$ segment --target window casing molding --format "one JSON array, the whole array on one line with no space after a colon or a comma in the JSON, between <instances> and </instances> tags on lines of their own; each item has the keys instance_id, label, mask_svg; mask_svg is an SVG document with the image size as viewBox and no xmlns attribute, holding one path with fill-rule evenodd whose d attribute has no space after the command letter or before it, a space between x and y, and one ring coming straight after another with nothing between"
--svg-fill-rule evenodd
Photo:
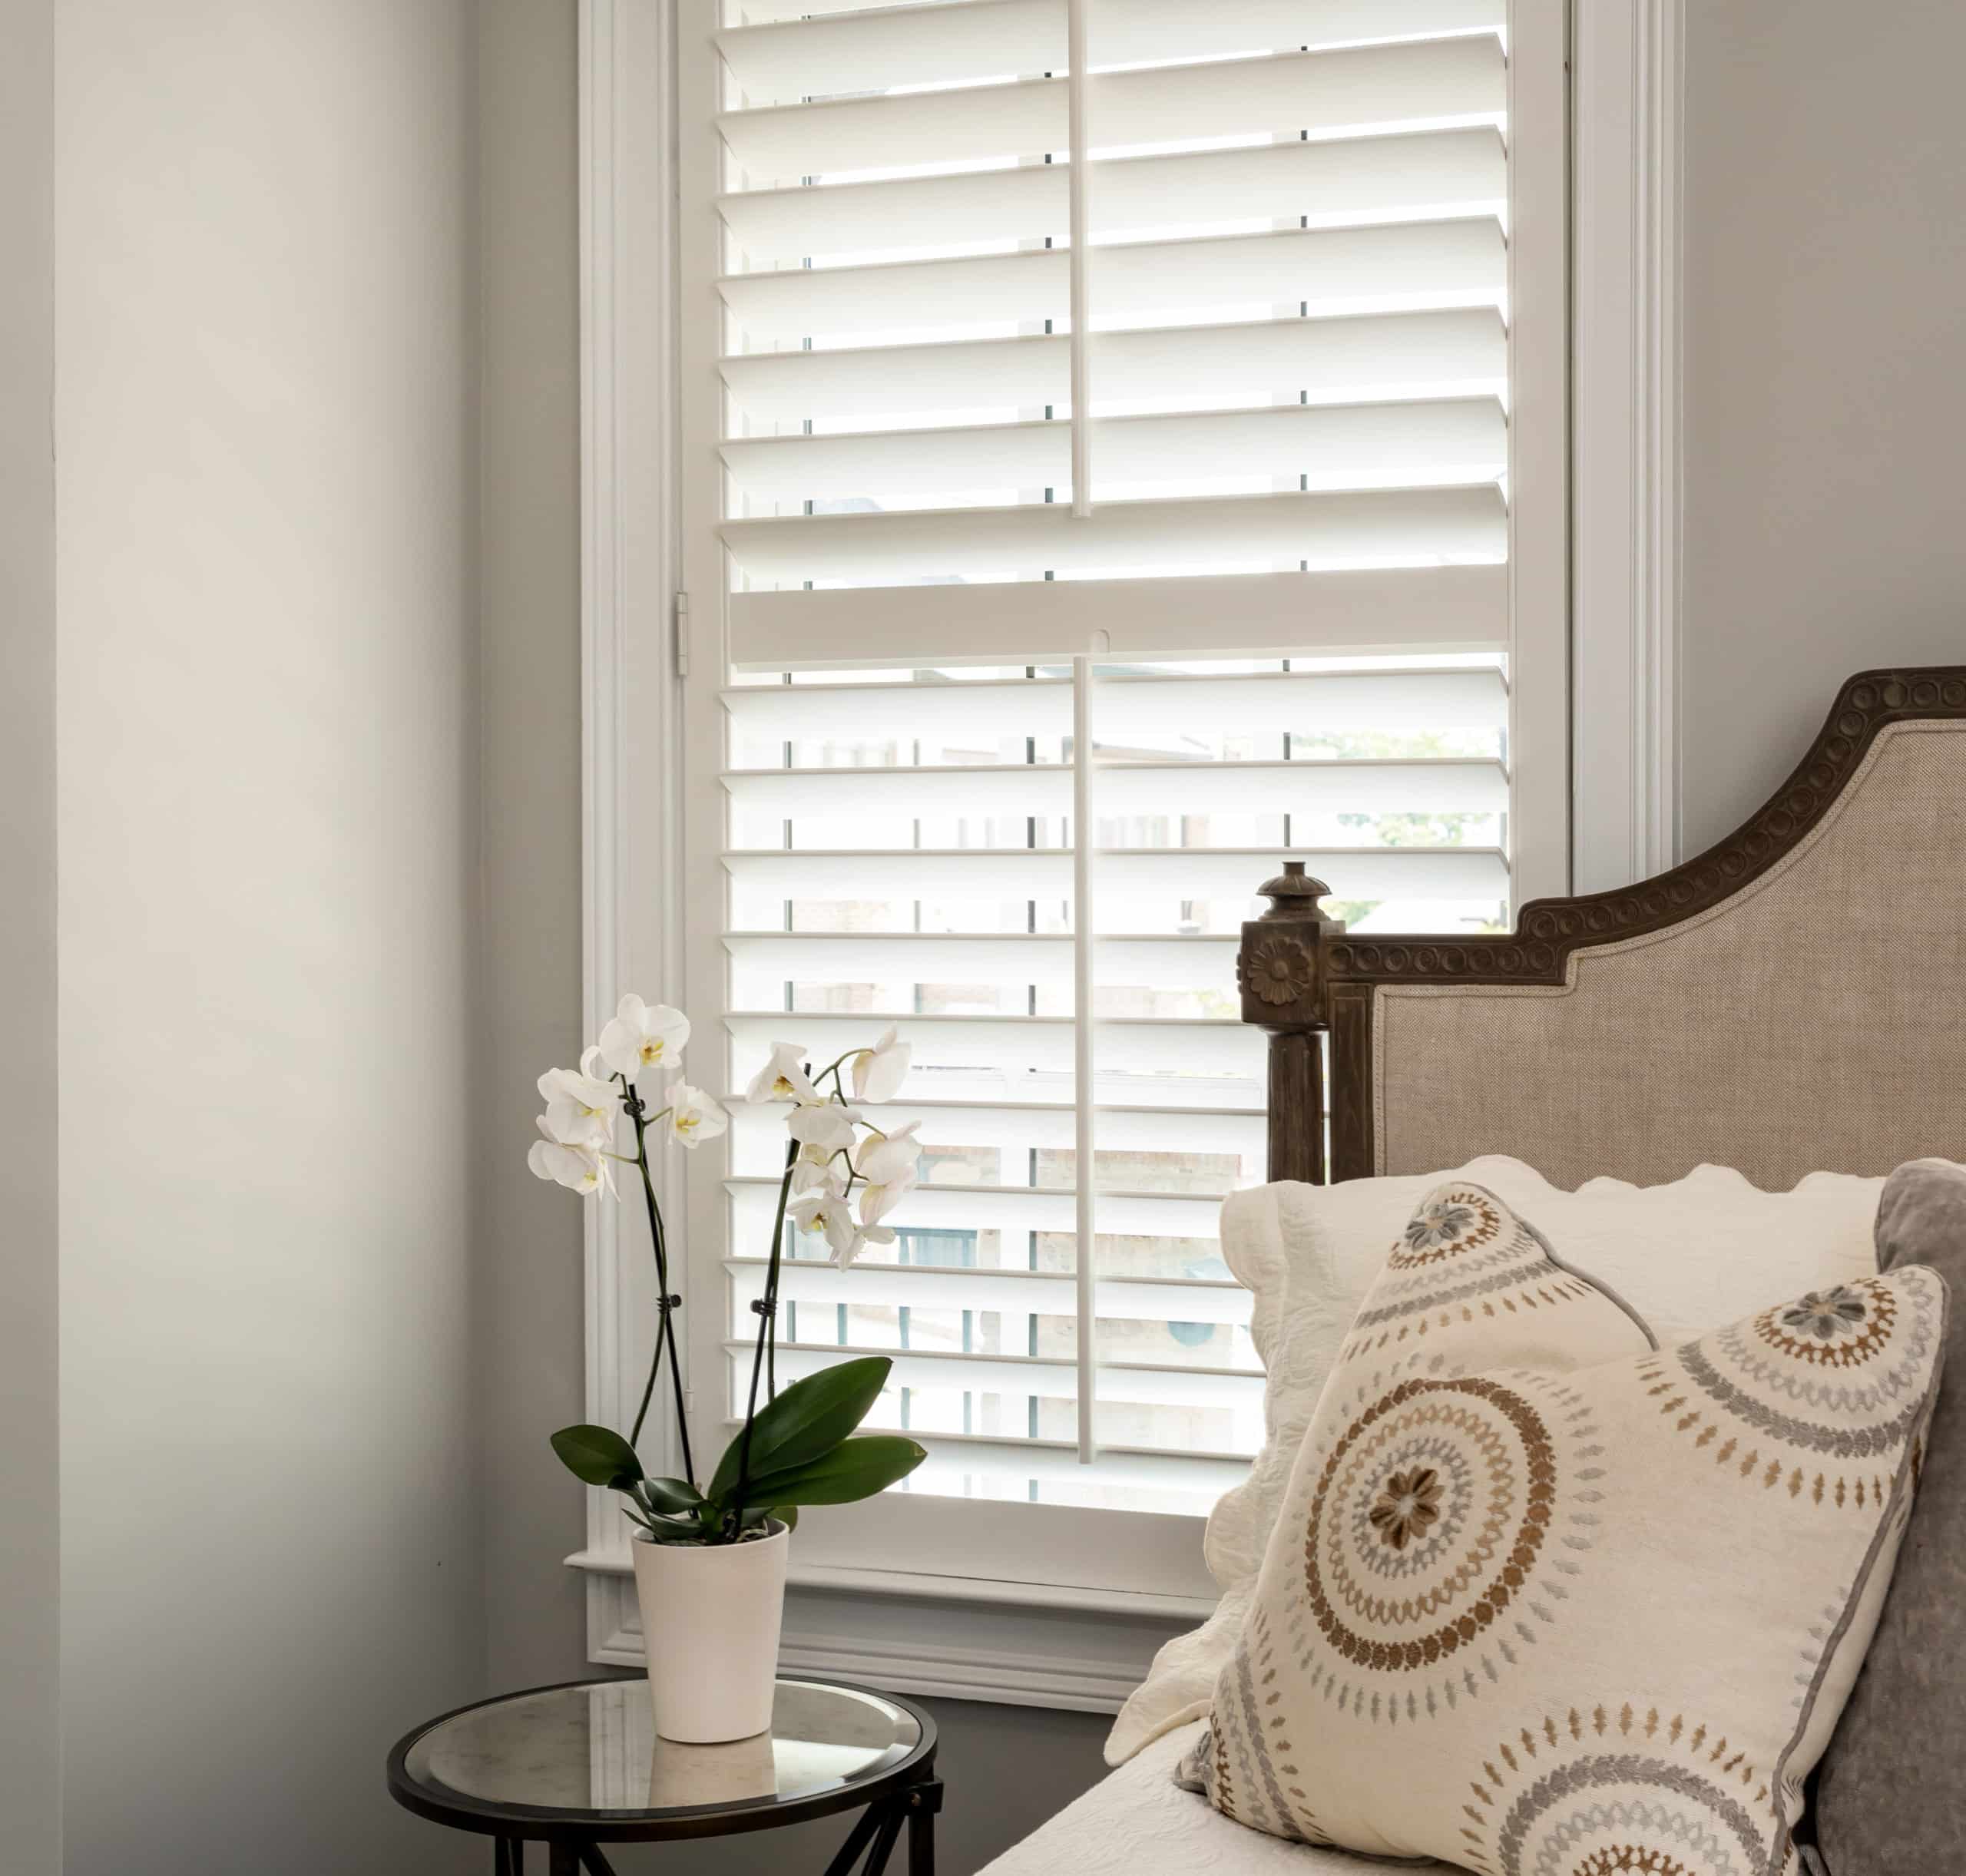
<instances>
[{"instance_id":1,"label":"window casing molding","mask_svg":"<svg viewBox=\"0 0 1966 1876\"><path fill-rule=\"evenodd\" d=\"M684 930L683 907L723 892L721 724L715 683L726 662L721 564L695 564L720 521L715 354L720 321L710 268L678 265L687 246L717 240L707 141L678 134L677 85L708 81L708 35L677 35L678 0L580 0L584 1012L590 1034L631 987L710 1011L723 964L713 921ZM884 1558L915 1561L906 1525L938 1501L915 1499L847 1509L863 1528L844 1549L828 1543L818 1518L796 1564L785 1659L806 1668L836 1666L848 1611L879 1596L883 1635L905 1610L934 1609L889 1664L892 1685L934 1694L1110 1710L1160 1641L1210 1606L1195 1520L1163 1519L1172 1576L1149 1565L1131 1585L1034 1583L975 1548L1002 1507L942 1500L942 1570L868 1567L870 1518ZM1574 769L1579 816L1572 822L1564 789L1526 790L1516 806L1518 899L1569 889L1571 854L1600 851L1583 816L1613 815L1617 776L1575 764L1568 700L1599 695L1612 659L1594 607L1589 640L1570 624L1584 590L1562 544L1584 501L1604 522L1593 567L1609 586L1610 468L1581 488L1574 466L1658 465L1673 435L1655 425L1643 455L1597 395L1591 455L1561 440L1516 466L1511 518L1518 717L1511 765L1545 777ZM1511 113L1521 147L1534 139L1548 160L1524 163L1516 201L1560 205L1535 221L1549 238L1512 248L1511 295L1525 359L1518 395L1525 427L1562 440L1584 420L1564 364L1587 316L1600 318L1577 369L1633 356L1599 316L1616 289L1592 291L1563 251L1572 150L1594 152L1598 187L1617 148L1632 164L1657 160L1654 142L1585 133L1594 99L1569 97L1563 60L1553 55L1511 78ZM617 1424L633 1411L654 1286L614 1206L589 1209L586 1261L587 1412ZM690 1243L719 1245L726 1227L721 1163L685 1164L671 1148L664 1177L685 1299L685 1373L697 1440L710 1437L723 1365L721 1290L690 1278ZM628 1665L639 1659L624 1526L607 1494L590 1494L587 1541L568 1561L588 1571L590 1656ZM1657 288L1661 255L1633 223L1631 244L1612 253L1600 228L1591 265ZM1572 32L1566 0L1518 0L1516 32L1561 47ZM1628 708L1661 714L1653 674L1633 669L1641 615L1623 613ZM1054 1634L1035 1652L1016 1639L1034 1607L1080 1626L1077 1653ZM1627 514L1627 553L1657 552L1670 533ZM1139 1514L1088 1512L1079 1538L1093 1576L1103 1521ZM1621 0L1606 12L1657 16L1663 0ZM1633 28L1631 58L1652 58L1657 43ZM1562 419L1534 423L1549 399ZM1636 425L1640 392L1623 406ZM661 1430L674 1464L675 1428Z\"/></svg>"},{"instance_id":2,"label":"window casing molding","mask_svg":"<svg viewBox=\"0 0 1966 1876\"><path fill-rule=\"evenodd\" d=\"M681 957L679 899L647 888L666 878L680 849L679 691L666 631L644 630L644 620L667 620L676 581L674 255L673 18L667 6L632 0L582 0L578 12L581 523L583 1007L584 1034L596 1035L626 989L674 984ZM624 1426L633 1415L655 1294L647 1257L630 1253L619 1205L597 1203L585 1209L586 1413L596 1423ZM625 1554L624 1523L610 1494L589 1491L583 1554ZM612 1599L589 1590L589 1655L597 1659L617 1627ZM680 1191L680 1152L665 1141L657 1173L664 1192ZM672 1242L678 1268L687 1268L688 1216L673 1206ZM680 1464L677 1429L665 1416L657 1423L668 1466Z\"/></svg>"},{"instance_id":3,"label":"window casing molding","mask_svg":"<svg viewBox=\"0 0 1966 1876\"><path fill-rule=\"evenodd\" d=\"M1683 174L1683 0L1577 0L1573 31L1572 466L1574 842L1576 892L1611 888L1668 869L1681 859L1678 733L1680 502L1680 195Z\"/></svg>"}]
</instances>

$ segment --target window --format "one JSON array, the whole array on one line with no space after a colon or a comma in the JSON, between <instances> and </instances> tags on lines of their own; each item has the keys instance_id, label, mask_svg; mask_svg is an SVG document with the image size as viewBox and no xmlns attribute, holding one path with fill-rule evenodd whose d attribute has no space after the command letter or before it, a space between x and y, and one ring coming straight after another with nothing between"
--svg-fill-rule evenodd
<instances>
[{"instance_id":1,"label":"window","mask_svg":"<svg viewBox=\"0 0 1966 1876\"><path fill-rule=\"evenodd\" d=\"M877 1419L913 1431L932 1456L905 1491L801 1532L808 1557L1143 1590L1194 1584L1193 1521L1243 1470L1261 1435L1260 1375L1216 1232L1220 1196L1263 1178L1263 1039L1237 1021L1232 959L1257 883L1286 855L1307 859L1355 926L1443 930L1493 926L1563 845L1561 74L1556 10L1489 0L945 0L899 7L736 0L713 32L687 7L680 29L681 558L689 597L689 995L700 1024L720 995L726 1092L741 1088L772 1041L803 1041L822 1061L897 1023L915 1054L896 1110L928 1145L897 1240L840 1274L794 1233L781 1320L782 1375L875 1349L896 1358ZM725 1164L692 1166L692 1399L706 1423L726 1417L770 1238L781 1133L770 1110L738 1114Z\"/></svg>"}]
</instances>

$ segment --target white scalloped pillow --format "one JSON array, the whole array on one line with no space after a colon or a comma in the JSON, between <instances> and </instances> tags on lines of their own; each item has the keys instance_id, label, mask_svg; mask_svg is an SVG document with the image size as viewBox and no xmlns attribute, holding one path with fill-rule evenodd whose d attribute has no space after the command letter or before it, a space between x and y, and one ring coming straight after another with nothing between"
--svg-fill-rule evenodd
<instances>
[{"instance_id":1,"label":"white scalloped pillow","mask_svg":"<svg viewBox=\"0 0 1966 1876\"><path fill-rule=\"evenodd\" d=\"M1222 1252L1235 1276L1254 1293L1251 1335L1266 1369L1265 1440L1246 1483L1223 1496L1207 1523L1204 1557L1223 1593L1216 1613L1200 1629L1166 1643L1117 1719L1104 1751L1115 1765L1169 1729L1206 1713L1217 1675L1236 1643L1289 1473L1339 1345L1392 1245L1422 1198L1444 1180L1468 1180L1487 1187L1557 1244L1566 1261L1618 1293L1673 1347L1802 1291L1876 1274L1874 1223L1884 1179L1813 1172L1789 1192L1763 1192L1735 1170L1704 1165L1673 1183L1645 1187L1604 1177L1567 1192L1510 1156L1484 1156L1453 1170L1320 1185L1279 1182L1235 1194L1223 1203Z\"/></svg>"}]
</instances>

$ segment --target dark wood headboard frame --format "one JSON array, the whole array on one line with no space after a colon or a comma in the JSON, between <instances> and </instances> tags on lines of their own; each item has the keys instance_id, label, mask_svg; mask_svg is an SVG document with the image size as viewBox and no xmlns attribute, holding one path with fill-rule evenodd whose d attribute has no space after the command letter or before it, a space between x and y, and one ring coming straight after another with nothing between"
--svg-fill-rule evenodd
<instances>
[{"instance_id":1,"label":"dark wood headboard frame","mask_svg":"<svg viewBox=\"0 0 1966 1876\"><path fill-rule=\"evenodd\" d=\"M1792 773L1763 806L1728 837L1672 870L1627 887L1587 895L1536 899L1521 908L1514 931L1449 938L1429 935L1352 936L1319 905L1329 889L1295 860L1259 889L1271 900L1270 910L1244 925L1236 966L1243 1020L1269 1031L1268 1176L1319 1183L1369 1176L1374 1170L1373 1030L1375 989L1386 984L1564 985L1572 952L1658 931L1703 914L1775 866L1817 823L1853 775L1881 730L1906 720L1966 718L1966 666L1867 671L1844 683L1820 733ZM1331 1165L1326 1166L1324 1038L1329 1037Z\"/></svg>"}]
</instances>

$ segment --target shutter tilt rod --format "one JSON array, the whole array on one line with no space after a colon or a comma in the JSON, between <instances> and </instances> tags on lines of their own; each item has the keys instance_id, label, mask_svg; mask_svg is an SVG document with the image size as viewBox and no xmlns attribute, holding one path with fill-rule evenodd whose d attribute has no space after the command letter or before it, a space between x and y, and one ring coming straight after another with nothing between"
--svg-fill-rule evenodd
<instances>
[{"instance_id":1,"label":"shutter tilt rod","mask_svg":"<svg viewBox=\"0 0 1966 1876\"><path fill-rule=\"evenodd\" d=\"M1095 841L1091 710L1094 666L1090 655L1079 654L1073 658L1073 850L1074 859L1075 1259L1077 1325L1077 1454L1081 1464L1091 1464L1096 1456L1096 1315L1095 1201L1093 861Z\"/></svg>"},{"instance_id":2,"label":"shutter tilt rod","mask_svg":"<svg viewBox=\"0 0 1966 1876\"><path fill-rule=\"evenodd\" d=\"M1087 223L1087 11L1091 0L1067 0L1067 51L1070 376L1072 514L1082 518L1091 514L1089 359L1089 233Z\"/></svg>"}]
</instances>

